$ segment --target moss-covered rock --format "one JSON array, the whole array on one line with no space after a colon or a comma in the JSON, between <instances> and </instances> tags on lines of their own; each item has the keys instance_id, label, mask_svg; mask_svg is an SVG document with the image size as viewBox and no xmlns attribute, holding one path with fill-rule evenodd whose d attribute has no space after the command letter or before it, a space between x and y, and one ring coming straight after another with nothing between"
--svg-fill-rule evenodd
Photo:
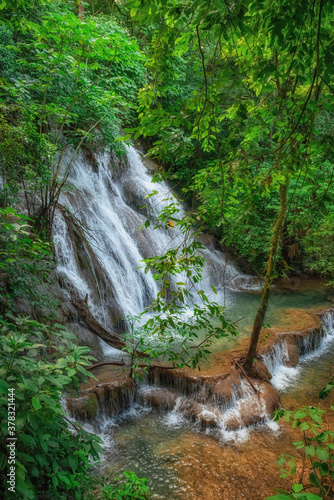
<instances>
[{"instance_id":1,"label":"moss-covered rock","mask_svg":"<svg viewBox=\"0 0 334 500\"><path fill-rule=\"evenodd\" d=\"M67 398L67 406L70 413L72 417L85 421L92 420L97 416L98 405L98 401L96 396L93 392L89 394L85 395L78 398Z\"/></svg>"}]
</instances>

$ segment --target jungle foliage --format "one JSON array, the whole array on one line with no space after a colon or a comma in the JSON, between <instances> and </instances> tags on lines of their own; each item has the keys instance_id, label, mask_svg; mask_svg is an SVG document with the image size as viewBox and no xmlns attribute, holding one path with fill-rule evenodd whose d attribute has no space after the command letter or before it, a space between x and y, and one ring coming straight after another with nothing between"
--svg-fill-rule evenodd
<instances>
[{"instance_id":1,"label":"jungle foliage","mask_svg":"<svg viewBox=\"0 0 334 500\"><path fill-rule=\"evenodd\" d=\"M183 219L174 200L161 215L158 224L176 224L184 237L184 245L144 262L146 272L151 271L163 286L151 308L155 315L142 330L144 337L161 332L166 345L151 345L152 355L163 354L177 366L198 366L214 338L236 335L235 326L226 320L221 306L213 303L201 292L202 306L195 306L193 320L186 323L179 318L190 292L182 280L171 288L170 277L183 272L193 285L202 279L203 256L194 236L202 229L213 231L223 244L231 246L261 274L266 274L263 300L255 323L248 365L252 363L272 284L278 274L307 269L320 274L333 286L333 206L334 186L333 129L334 49L333 25L334 5L323 0L246 0L124 1L3 0L0 5L0 194L1 392L1 411L4 418L6 392L10 383L16 387L20 435L18 446L18 492L25 498L83 498L95 491L88 472L91 465L89 455L98 460L99 440L75 426L72 435L60 404L60 393L76 386L90 360L86 349L73 345L71 335L53 320L52 307L45 292L54 263L51 235L54 216L62 190L70 188L67 176L77 154L109 148L120 156L124 153L123 141L141 138L151 154L164 166L159 175L172 181L175 189L192 208ZM306 435L303 447L315 470L312 484L325 497L331 476L332 433L324 441L316 428L316 447ZM130 474L124 487L117 481L95 490L104 498L148 498L147 483ZM44 323L18 316L16 306L22 300L33 306L45 304L51 313ZM318 422L320 413L303 410L305 414L284 414L308 432ZM193 353L187 342L196 340L199 328L206 331L205 342ZM181 350L175 352L173 341L175 328L181 339ZM0 454L1 479L5 481L5 453ZM302 498L302 483L291 492L292 498ZM8 430L5 419L1 429L2 443ZM120 141L121 126L127 131Z\"/></svg>"},{"instance_id":2,"label":"jungle foliage","mask_svg":"<svg viewBox=\"0 0 334 500\"><path fill-rule=\"evenodd\" d=\"M66 183L69 170L78 151L112 150L119 155L124 154L123 144L116 142L122 124L132 125L136 122L135 109L138 88L144 83L146 76L144 57L135 39L111 16L79 18L77 2L4 0L0 5L0 312L0 412L1 416L0 485L1 497L29 499L42 498L149 498L146 481L129 472L118 478L93 478L90 474L92 464L98 462L103 451L100 438L88 433L67 418L61 398L65 394L76 394L80 383L91 374L84 369L93 362L88 348L78 346L76 338L62 325L55 323L56 302L50 292L55 261L51 235L54 215L62 189L74 189ZM15 493L8 489L8 438L15 434ZM20 315L25 310L34 312L42 308L44 317L39 321ZM9 415L8 392L13 388L15 400L14 409ZM15 412L15 427L10 425Z\"/></svg>"},{"instance_id":3,"label":"jungle foliage","mask_svg":"<svg viewBox=\"0 0 334 500\"><path fill-rule=\"evenodd\" d=\"M140 92L139 117L141 121L136 134L150 138L151 154L165 163L178 186L182 186L186 197L194 200L197 213L223 242L234 247L261 272L269 252L271 234L279 203L278 189L284 175L289 177L288 207L278 268L286 272L294 262L307 268L305 253L305 238L312 233L332 209L333 189L333 174L332 139L333 131L331 39L332 6L325 2L290 3L261 1L219 2L143 2L139 1L129 2L135 22L150 21L154 28L148 65L154 77ZM178 88L179 79L192 72L182 89Z\"/></svg>"}]
</instances>

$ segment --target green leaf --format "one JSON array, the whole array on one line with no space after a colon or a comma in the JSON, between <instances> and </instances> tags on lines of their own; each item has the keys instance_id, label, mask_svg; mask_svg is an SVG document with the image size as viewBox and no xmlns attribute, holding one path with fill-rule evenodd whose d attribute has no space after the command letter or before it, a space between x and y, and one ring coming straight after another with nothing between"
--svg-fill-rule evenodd
<instances>
[{"instance_id":1,"label":"green leaf","mask_svg":"<svg viewBox=\"0 0 334 500\"><path fill-rule=\"evenodd\" d=\"M316 450L316 454L319 460L326 462L329 458L329 454L328 450L324 447L317 447Z\"/></svg>"},{"instance_id":2,"label":"green leaf","mask_svg":"<svg viewBox=\"0 0 334 500\"><path fill-rule=\"evenodd\" d=\"M314 446L312 445L308 446L306 446L305 449L305 453L307 456L311 456L315 455L316 452Z\"/></svg>"},{"instance_id":3,"label":"green leaf","mask_svg":"<svg viewBox=\"0 0 334 500\"><path fill-rule=\"evenodd\" d=\"M0 380L0 393L5 393L7 394L9 386L10 387L9 385L5 380L1 379Z\"/></svg>"},{"instance_id":4,"label":"green leaf","mask_svg":"<svg viewBox=\"0 0 334 500\"><path fill-rule=\"evenodd\" d=\"M42 408L42 406L38 398L37 397L33 397L32 400L32 404L35 410L37 411Z\"/></svg>"},{"instance_id":5,"label":"green leaf","mask_svg":"<svg viewBox=\"0 0 334 500\"><path fill-rule=\"evenodd\" d=\"M279 466L283 465L286 461L286 458L284 457L280 457L277 461L277 465Z\"/></svg>"},{"instance_id":6,"label":"green leaf","mask_svg":"<svg viewBox=\"0 0 334 500\"><path fill-rule=\"evenodd\" d=\"M277 494L279 495L275 495L270 497L266 497L265 500L291 500L291 496L290 496L283 494Z\"/></svg>"},{"instance_id":7,"label":"green leaf","mask_svg":"<svg viewBox=\"0 0 334 500\"><path fill-rule=\"evenodd\" d=\"M321 477L325 477L325 476L329 475L329 465L326 463L321 463L319 466L319 472Z\"/></svg>"},{"instance_id":8,"label":"green leaf","mask_svg":"<svg viewBox=\"0 0 334 500\"><path fill-rule=\"evenodd\" d=\"M32 392L36 392L38 391L37 387L32 381L27 379L23 379L23 386L28 389L28 390Z\"/></svg>"},{"instance_id":9,"label":"green leaf","mask_svg":"<svg viewBox=\"0 0 334 500\"><path fill-rule=\"evenodd\" d=\"M321 487L321 482L319 478L313 473L312 472L309 476L310 484L311 482L312 486L319 487Z\"/></svg>"}]
</instances>

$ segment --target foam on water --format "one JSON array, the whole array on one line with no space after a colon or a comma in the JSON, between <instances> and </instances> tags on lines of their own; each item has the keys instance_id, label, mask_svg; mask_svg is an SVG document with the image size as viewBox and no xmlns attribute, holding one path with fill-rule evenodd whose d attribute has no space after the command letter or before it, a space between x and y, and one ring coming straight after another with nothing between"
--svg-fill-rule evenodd
<instances>
[{"instance_id":1,"label":"foam on water","mask_svg":"<svg viewBox=\"0 0 334 500\"><path fill-rule=\"evenodd\" d=\"M179 428L185 425L186 424L186 420L184 416L179 410L181 404L185 397L179 396L178 395L174 409L163 416L162 420L163 424L174 429Z\"/></svg>"}]
</instances>

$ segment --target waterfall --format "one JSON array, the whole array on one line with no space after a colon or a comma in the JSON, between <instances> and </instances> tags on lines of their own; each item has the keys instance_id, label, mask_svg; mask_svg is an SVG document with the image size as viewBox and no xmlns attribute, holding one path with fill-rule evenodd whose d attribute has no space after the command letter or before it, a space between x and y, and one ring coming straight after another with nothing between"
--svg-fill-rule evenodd
<instances>
[{"instance_id":1,"label":"waterfall","mask_svg":"<svg viewBox=\"0 0 334 500\"><path fill-rule=\"evenodd\" d=\"M293 383L302 370L303 365L322 354L326 349L334 340L334 312L327 312L321 316L322 325L320 329L316 329L305 335L295 335L296 344L300 358L299 364L295 367L285 366L289 359L287 342L283 339L270 350L267 354L263 356L263 362L273 376L271 382L274 387L279 390L285 389Z\"/></svg>"},{"instance_id":2,"label":"waterfall","mask_svg":"<svg viewBox=\"0 0 334 500\"><path fill-rule=\"evenodd\" d=\"M142 259L162 254L171 247L176 248L182 239L176 227L154 229L150 227L139 230L147 218L154 220L161 208L170 203L173 193L168 185L164 182L152 184L151 172L145 166L139 153L131 146L127 148L125 161L115 162L111 155L106 153L98 155L98 165L89 163L82 152L78 153L72 162L68 182L73 188L61 193L60 204L74 216L86 230L83 237L64 215L64 210L57 210L53 229L55 248L58 261L58 273L66 290L73 290L83 299L87 296L90 310L97 320L108 328L124 330L127 326L124 317L137 315L149 306L158 291L158 285L150 272L145 273L141 263ZM242 279L247 283L247 277L238 271L236 267L228 263L223 253L212 245L208 244L203 252L207 262L203 274L204 279L199 285L208 295L212 294L212 285L220 291L214 300L223 303L225 283L232 287L235 278ZM145 199L153 190L157 191L156 195ZM105 354L109 352L111 348L104 346ZM184 208L180 206L180 217L184 212Z\"/></svg>"}]
</instances>

